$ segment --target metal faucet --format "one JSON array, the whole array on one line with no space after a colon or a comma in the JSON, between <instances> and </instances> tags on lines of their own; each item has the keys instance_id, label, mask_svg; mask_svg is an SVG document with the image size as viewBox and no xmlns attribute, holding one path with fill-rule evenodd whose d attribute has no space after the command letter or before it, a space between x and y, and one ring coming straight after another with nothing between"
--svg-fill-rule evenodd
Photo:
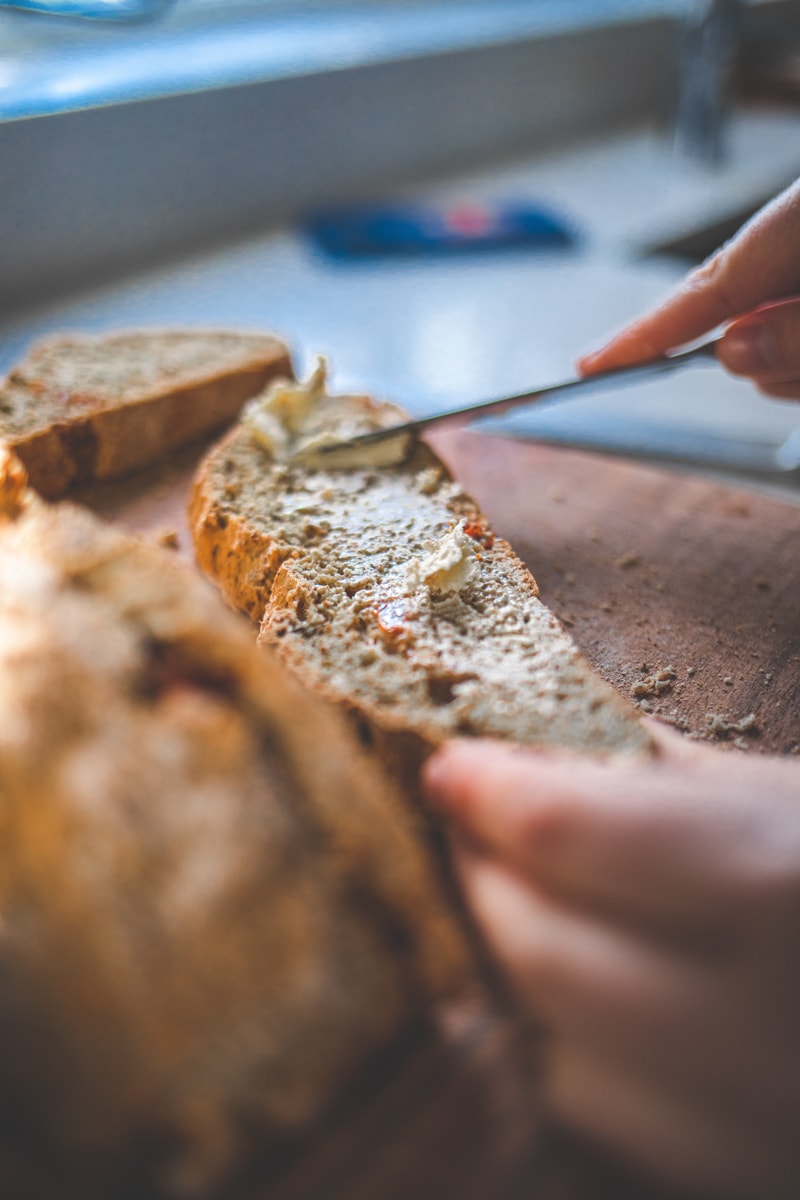
<instances>
[{"instance_id":1,"label":"metal faucet","mask_svg":"<svg viewBox=\"0 0 800 1200\"><path fill-rule=\"evenodd\" d=\"M743 6L740 0L695 0L681 31L682 42L679 65L679 84L675 134L676 147L692 159L710 165L717 165L723 161L725 154L725 128L729 97L729 85L739 46Z\"/></svg>"}]
</instances>

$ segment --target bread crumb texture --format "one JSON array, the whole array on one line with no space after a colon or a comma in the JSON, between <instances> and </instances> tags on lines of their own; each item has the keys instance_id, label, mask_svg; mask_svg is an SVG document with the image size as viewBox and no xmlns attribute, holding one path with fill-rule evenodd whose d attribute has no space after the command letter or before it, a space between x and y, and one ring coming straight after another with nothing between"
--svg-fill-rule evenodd
<instances>
[{"instance_id":1,"label":"bread crumb texture","mask_svg":"<svg viewBox=\"0 0 800 1200\"><path fill-rule=\"evenodd\" d=\"M363 738L386 752L385 734L403 737L401 757L406 764L449 737L463 735L500 737L523 743L557 745L600 753L643 751L650 743L632 708L592 672L559 622L540 602L534 578L427 446L415 441L405 461L385 469L313 470L295 462L276 464L246 426L238 426L209 454L198 474L189 510L198 563L218 582L230 602L261 622L261 642L274 646L308 684L356 713ZM354 404L362 412L366 401L328 397L324 413L325 426L334 432L352 425ZM402 421L406 415L396 408L372 403L376 422Z\"/></svg>"},{"instance_id":2,"label":"bread crumb texture","mask_svg":"<svg viewBox=\"0 0 800 1200\"><path fill-rule=\"evenodd\" d=\"M369 1055L466 978L466 956L419 838L384 775L366 758L339 714L304 692L270 654L253 653L251 630L192 572L153 545L131 541L72 505L19 504L19 476L6 469L0 481L0 969L4 985L0 1010L0 1194L91 1198L115 1194L194 1198L210 1194L252 1141L260 1147L316 1118Z\"/></svg>"}]
</instances>

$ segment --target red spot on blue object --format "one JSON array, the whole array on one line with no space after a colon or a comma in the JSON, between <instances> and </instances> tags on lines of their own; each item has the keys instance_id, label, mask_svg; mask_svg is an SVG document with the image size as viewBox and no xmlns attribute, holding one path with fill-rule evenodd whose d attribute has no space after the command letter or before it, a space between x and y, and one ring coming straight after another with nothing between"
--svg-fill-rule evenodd
<instances>
[{"instance_id":1,"label":"red spot on blue object","mask_svg":"<svg viewBox=\"0 0 800 1200\"><path fill-rule=\"evenodd\" d=\"M454 208L445 213L444 219L446 226L456 233L467 237L484 235L496 228L496 222L493 214L485 209L475 206L464 205Z\"/></svg>"},{"instance_id":2,"label":"red spot on blue object","mask_svg":"<svg viewBox=\"0 0 800 1200\"><path fill-rule=\"evenodd\" d=\"M465 202L450 206L368 206L325 210L310 217L304 227L314 246L334 258L345 259L394 256L424 256L447 252L492 250L515 247L553 250L573 247L577 240L575 232L567 221L537 205L530 203Z\"/></svg>"}]
</instances>

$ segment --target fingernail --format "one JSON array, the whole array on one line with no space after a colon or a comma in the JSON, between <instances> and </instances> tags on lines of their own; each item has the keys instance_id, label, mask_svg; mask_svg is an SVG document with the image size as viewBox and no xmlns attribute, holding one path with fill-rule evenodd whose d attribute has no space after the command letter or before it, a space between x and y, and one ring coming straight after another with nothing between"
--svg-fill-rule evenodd
<instances>
[{"instance_id":1,"label":"fingernail","mask_svg":"<svg viewBox=\"0 0 800 1200\"><path fill-rule=\"evenodd\" d=\"M720 357L726 367L736 374L747 376L755 376L774 369L778 366L778 344L774 332L767 323L753 321L738 328L734 328L725 335L720 346Z\"/></svg>"}]
</instances>

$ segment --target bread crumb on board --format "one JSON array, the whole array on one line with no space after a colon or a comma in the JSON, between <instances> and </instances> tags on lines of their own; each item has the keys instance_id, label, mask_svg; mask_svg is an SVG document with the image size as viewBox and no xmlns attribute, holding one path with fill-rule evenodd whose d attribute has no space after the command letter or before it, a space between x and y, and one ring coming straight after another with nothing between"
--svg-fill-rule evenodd
<instances>
[{"instance_id":1,"label":"bread crumb on board","mask_svg":"<svg viewBox=\"0 0 800 1200\"><path fill-rule=\"evenodd\" d=\"M760 732L756 715L752 712L738 720L733 720L724 714L706 713L705 728L706 735L718 739L726 739L732 736L739 737L743 735L757 736Z\"/></svg>"},{"instance_id":2,"label":"bread crumb on board","mask_svg":"<svg viewBox=\"0 0 800 1200\"><path fill-rule=\"evenodd\" d=\"M671 690L677 677L677 672L674 666L670 664L648 674L645 678L634 683L631 688L631 694L636 698L643 700L650 697L657 697ZM639 670L647 670L646 664L642 664Z\"/></svg>"},{"instance_id":3,"label":"bread crumb on board","mask_svg":"<svg viewBox=\"0 0 800 1200\"><path fill-rule=\"evenodd\" d=\"M682 732L689 731L689 720L684 716L679 714L676 708L669 713L658 712L654 714L655 718L662 723L673 727ZM648 709L651 707L648 703ZM640 707L644 708L644 704Z\"/></svg>"}]
</instances>

